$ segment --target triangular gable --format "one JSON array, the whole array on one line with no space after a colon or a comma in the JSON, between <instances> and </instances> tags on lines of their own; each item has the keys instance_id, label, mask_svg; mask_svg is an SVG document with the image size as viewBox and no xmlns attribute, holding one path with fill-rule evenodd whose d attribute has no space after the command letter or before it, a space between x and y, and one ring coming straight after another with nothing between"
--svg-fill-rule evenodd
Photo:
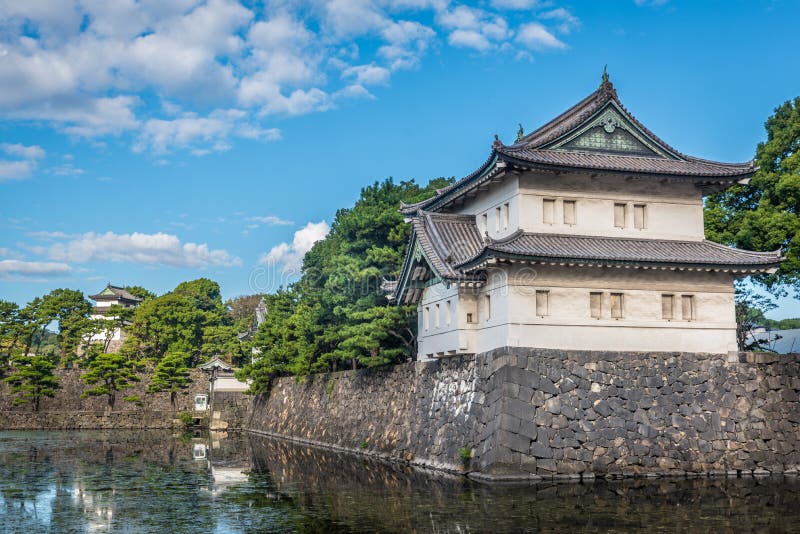
<instances>
[{"instance_id":1,"label":"triangular gable","mask_svg":"<svg viewBox=\"0 0 800 534\"><path fill-rule=\"evenodd\" d=\"M627 115L627 114L613 99L585 121L565 134L540 148L546 149L567 150L586 152L594 152L625 155L679 159L670 148L665 146L642 131Z\"/></svg>"},{"instance_id":2,"label":"triangular gable","mask_svg":"<svg viewBox=\"0 0 800 534\"><path fill-rule=\"evenodd\" d=\"M436 270L420 245L418 239L414 238L410 250L407 254L406 260L396 289L395 296L399 304L410 304L418 302L425 287L432 285L441 281L441 276Z\"/></svg>"},{"instance_id":3,"label":"triangular gable","mask_svg":"<svg viewBox=\"0 0 800 534\"><path fill-rule=\"evenodd\" d=\"M116 294L110 287L106 287L99 295L106 296L116 296Z\"/></svg>"}]
</instances>

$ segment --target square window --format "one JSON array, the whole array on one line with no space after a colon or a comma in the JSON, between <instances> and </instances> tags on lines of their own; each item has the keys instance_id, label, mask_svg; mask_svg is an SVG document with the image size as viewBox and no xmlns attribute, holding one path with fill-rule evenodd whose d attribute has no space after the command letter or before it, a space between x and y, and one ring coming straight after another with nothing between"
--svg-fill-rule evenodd
<instances>
[{"instance_id":1,"label":"square window","mask_svg":"<svg viewBox=\"0 0 800 534\"><path fill-rule=\"evenodd\" d=\"M475 322L474 319L473 313L469 312L466 315L466 320L468 324L471 324Z\"/></svg>"}]
</instances>

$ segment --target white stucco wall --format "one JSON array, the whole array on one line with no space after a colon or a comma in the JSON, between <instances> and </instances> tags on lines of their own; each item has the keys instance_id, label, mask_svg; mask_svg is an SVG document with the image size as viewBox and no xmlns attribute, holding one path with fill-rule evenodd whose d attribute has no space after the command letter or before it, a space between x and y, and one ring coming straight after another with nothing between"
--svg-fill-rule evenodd
<instances>
[{"instance_id":1,"label":"white stucco wall","mask_svg":"<svg viewBox=\"0 0 800 534\"><path fill-rule=\"evenodd\" d=\"M505 177L502 182L494 184L488 189L477 193L475 197L455 212L475 215L476 224L483 235L483 215L486 215L489 236L494 239L500 239L514 233L520 226L520 208L519 185L516 176L511 175ZM507 208L508 212L508 223L506 226L504 212ZM498 207L500 211L500 226L497 225Z\"/></svg>"},{"instance_id":2,"label":"white stucco wall","mask_svg":"<svg viewBox=\"0 0 800 534\"><path fill-rule=\"evenodd\" d=\"M518 346L559 349L702 352L722 353L736 350L733 281L730 275L719 273L604 268L552 267L515 265L491 269L486 286L478 290L432 287L426 290L420 305L419 358L469 352L482 352L503 346ZM451 325L435 326L433 315L436 303L453 301ZM610 313L610 296L611 292L623 294L623 318L613 319ZM602 313L600 319L591 317L589 298L591 292L603 293ZM674 295L675 314L672 320L662 318L661 299L664 294ZM548 315L538 316L536 312L536 290L549 291ZM694 318L685 321L681 314L681 295L691 295L694 300ZM424 307L432 310L429 328L424 330ZM466 324L466 312L477 310L476 322ZM491 317L486 314L486 294L491 298Z\"/></svg>"},{"instance_id":3,"label":"white stucco wall","mask_svg":"<svg viewBox=\"0 0 800 534\"><path fill-rule=\"evenodd\" d=\"M700 190L686 182L666 182L653 179L628 179L622 176L592 176L588 174L564 174L560 175L527 173L519 178L519 226L525 230L532 232L659 239L704 240L702 195ZM563 200L576 201L576 224L568 225L563 222ZM614 224L614 206L617 202L628 206L625 228L617 228ZM555 199L555 211L554 224L544 224L543 219L543 199ZM646 212L645 229L634 228L634 207L637 203L644 205Z\"/></svg>"}]
</instances>

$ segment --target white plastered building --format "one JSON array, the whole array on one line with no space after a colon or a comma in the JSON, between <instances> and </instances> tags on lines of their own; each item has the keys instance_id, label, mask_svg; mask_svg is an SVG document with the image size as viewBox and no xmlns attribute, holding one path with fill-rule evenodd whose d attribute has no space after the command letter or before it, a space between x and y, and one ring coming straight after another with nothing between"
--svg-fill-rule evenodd
<instances>
[{"instance_id":1,"label":"white plastered building","mask_svg":"<svg viewBox=\"0 0 800 534\"><path fill-rule=\"evenodd\" d=\"M623 107L612 84L605 76L598 90L536 131L507 146L495 139L490 157L479 169L423 202L400 207L413 227L405 264L390 297L399 304L418 305L418 358L422 360L456 354L478 353L505 346L577 350L668 351L722 353L736 350L734 279L775 269L782 259L780 251L764 253L738 250L705 240L702 197L747 180L756 170L753 162L726 164L683 155L653 134Z\"/></svg>"}]
</instances>

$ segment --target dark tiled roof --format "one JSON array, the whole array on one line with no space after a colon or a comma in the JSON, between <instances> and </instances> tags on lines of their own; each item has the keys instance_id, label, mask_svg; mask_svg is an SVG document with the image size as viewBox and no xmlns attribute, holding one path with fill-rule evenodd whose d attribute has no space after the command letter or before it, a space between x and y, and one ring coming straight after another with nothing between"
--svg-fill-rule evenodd
<instances>
[{"instance_id":1,"label":"dark tiled roof","mask_svg":"<svg viewBox=\"0 0 800 534\"><path fill-rule=\"evenodd\" d=\"M469 215L443 214L420 211L419 216L412 218L412 224L420 245L438 273L444 278L463 278L465 274L457 271L454 267L479 253L482 247L482 240L475 223L474 216Z\"/></svg>"},{"instance_id":2,"label":"dark tiled roof","mask_svg":"<svg viewBox=\"0 0 800 534\"><path fill-rule=\"evenodd\" d=\"M564 150L537 149L519 145L498 148L498 152L520 162L564 168L575 168L605 170L615 172L669 175L690 177L725 178L736 178L748 176L754 172L753 163L725 164L703 160L696 158L678 159L570 151Z\"/></svg>"},{"instance_id":3,"label":"dark tiled roof","mask_svg":"<svg viewBox=\"0 0 800 534\"><path fill-rule=\"evenodd\" d=\"M122 287L115 286L108 284L106 288L98 294L89 296L89 298L96 301L99 300L113 300L120 299L138 302L144 300L135 296ZM103 294L106 290L110 290L113 294L111 295L107 294Z\"/></svg>"},{"instance_id":4,"label":"dark tiled roof","mask_svg":"<svg viewBox=\"0 0 800 534\"><path fill-rule=\"evenodd\" d=\"M766 267L778 264L781 259L780 251L772 252L755 252L736 249L708 241L688 241L566 235L560 234L539 234L518 232L505 240L491 243L476 257L513 256L560 260L576 260L622 263L684 265L731 268ZM475 261L465 262L464 267Z\"/></svg>"},{"instance_id":5,"label":"dark tiled roof","mask_svg":"<svg viewBox=\"0 0 800 534\"><path fill-rule=\"evenodd\" d=\"M720 270L764 271L779 264L782 259L781 252L754 252L736 249L705 240L695 241L588 236L517 232L502 240L494 241L481 237L473 216L435 213L421 211L412 220L413 229L412 238L417 240L436 273L444 280L471 282L484 280L483 266L486 260L497 258L530 261L620 265L632 265L646 267L679 268L686 267ZM385 282L384 289L400 301L406 289L401 273L401 282ZM409 251L404 268L404 273L411 268Z\"/></svg>"}]
</instances>

